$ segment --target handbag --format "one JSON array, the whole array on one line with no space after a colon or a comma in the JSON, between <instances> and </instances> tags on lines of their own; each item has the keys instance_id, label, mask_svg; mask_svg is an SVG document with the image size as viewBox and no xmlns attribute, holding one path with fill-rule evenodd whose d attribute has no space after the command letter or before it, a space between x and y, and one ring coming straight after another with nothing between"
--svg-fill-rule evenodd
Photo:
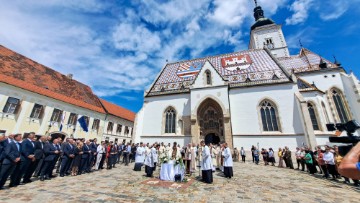
<instances>
[{"instance_id":1,"label":"handbag","mask_svg":"<svg viewBox=\"0 0 360 203\"><path fill-rule=\"evenodd\" d=\"M181 174L177 174L173 177L175 178L175 182L181 182Z\"/></svg>"}]
</instances>

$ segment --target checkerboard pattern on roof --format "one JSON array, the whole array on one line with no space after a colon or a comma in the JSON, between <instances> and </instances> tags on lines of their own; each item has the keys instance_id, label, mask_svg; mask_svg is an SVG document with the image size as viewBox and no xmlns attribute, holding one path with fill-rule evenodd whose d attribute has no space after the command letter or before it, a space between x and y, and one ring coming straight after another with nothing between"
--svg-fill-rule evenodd
<instances>
[{"instance_id":1,"label":"checkerboard pattern on roof","mask_svg":"<svg viewBox=\"0 0 360 203\"><path fill-rule=\"evenodd\" d=\"M177 75L177 72L180 66L185 67L190 66L191 63L200 62L204 64L207 59L212 65L225 80L228 80L229 84L234 84L244 83L242 86L250 85L259 83L267 83L283 81L288 81L287 77L281 69L265 50L247 50L244 51L209 57L180 62L167 65L150 92L152 94L156 94L156 92L163 92L160 94L166 94L166 92L171 92L182 91L188 89L199 73L196 74L190 77L182 78ZM280 65L287 69L289 72L294 71L295 73L312 71L320 69L319 65L321 57L318 55L304 48L301 53L301 54L289 57L278 58ZM252 62L248 68L241 70L228 70L223 66L221 61L223 58L240 56L246 54L250 56ZM327 64L329 68L334 68L337 66L325 59L323 59ZM253 83L249 83L250 80Z\"/></svg>"},{"instance_id":2,"label":"checkerboard pattern on roof","mask_svg":"<svg viewBox=\"0 0 360 203\"><path fill-rule=\"evenodd\" d=\"M316 70L320 70L319 65L321 58L320 56L308 50L304 49L304 54L300 55L291 56L291 57L280 58L279 61L283 67L284 67L290 71L294 71L295 73L312 71ZM324 62L326 62L328 66L328 68L335 68L336 66L331 62L323 58Z\"/></svg>"},{"instance_id":3,"label":"checkerboard pattern on roof","mask_svg":"<svg viewBox=\"0 0 360 203\"><path fill-rule=\"evenodd\" d=\"M260 81L258 80L270 81L274 79L274 75L276 79L277 78L285 79L287 77L265 50L250 50L246 51L238 52L233 53L210 57L175 63L167 65L152 88L150 93L159 92L164 92L178 90L182 88L188 88L193 82L196 78L197 74L193 76L185 78L179 77L177 74L178 69L184 67L190 66L190 64L198 62L204 64L207 59L225 80L229 80L230 83L235 83L244 82L248 79L252 81ZM224 58L231 57L241 56L242 55L249 55L252 61L252 62L248 68L244 70L235 70L231 71L222 66L221 60Z\"/></svg>"}]
</instances>

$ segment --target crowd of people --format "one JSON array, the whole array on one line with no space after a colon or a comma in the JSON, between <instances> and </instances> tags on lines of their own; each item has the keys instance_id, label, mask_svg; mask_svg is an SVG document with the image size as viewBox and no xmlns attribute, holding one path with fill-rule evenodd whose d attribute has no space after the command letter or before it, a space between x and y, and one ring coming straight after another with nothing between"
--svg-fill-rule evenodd
<instances>
[{"instance_id":1,"label":"crowd of people","mask_svg":"<svg viewBox=\"0 0 360 203\"><path fill-rule=\"evenodd\" d=\"M146 144L140 143L140 145L136 147L134 171L141 171L141 167L145 165L145 172L147 177L152 177L157 165L171 160L183 162L190 173L195 173L200 169L202 173L202 180L207 183L212 183L213 181L212 173L218 170L222 170L226 178L231 178L233 175L233 171L232 154L226 142L218 145L206 144L203 140L198 144L189 144L183 147L174 142L172 147L169 142L167 146L162 143Z\"/></svg>"},{"instance_id":2,"label":"crowd of people","mask_svg":"<svg viewBox=\"0 0 360 203\"><path fill-rule=\"evenodd\" d=\"M212 183L212 173L216 170L224 171L225 177L230 178L233 176L232 165L232 154L226 143L217 145L207 144L203 141L199 144L190 144L181 148L176 142L171 148L170 142L166 147L164 143L144 144L125 143L101 142L99 145L96 138L92 140L65 138L63 141L61 137L45 136L35 136L35 133L32 132L25 136L18 134L11 134L7 136L0 134L0 189L4 189L5 184L9 179L9 187L16 187L20 185L31 183L33 176L41 181L49 180L56 177L75 176L93 172L99 170L116 168L116 164L122 163L127 166L130 162L135 162L134 170L139 172L144 164L147 177L152 177L156 167L157 163L161 163L164 158L176 160L188 160L187 164L191 173L202 171L203 182Z\"/></svg>"},{"instance_id":3,"label":"crowd of people","mask_svg":"<svg viewBox=\"0 0 360 203\"><path fill-rule=\"evenodd\" d=\"M122 163L127 166L131 162L135 162L134 171L141 171L142 166L145 166L145 172L147 177L152 177L157 165L162 163L167 160L184 161L187 170L191 173L202 172L202 178L205 183L213 183L212 173L217 170L223 172L226 178L231 178L233 175L233 161L239 161L246 162L246 151L242 146L240 150L234 148L232 153L226 142L217 145L207 144L203 141L198 144L191 144L181 147L177 143L165 145L163 143L145 144L102 142L98 145L96 139L91 140L66 138L64 141L60 137L44 136L35 137L35 133L29 133L25 138L20 134L12 134L8 136L0 133L0 189L4 189L5 183L10 179L9 187L14 187L32 182L31 178L35 177L42 181L48 180L55 177L74 176L90 173L99 170L116 168L116 164ZM337 146L326 146L322 147L318 147L313 151L306 147L296 148L294 160L296 160L297 165L296 170L305 171L312 175L317 173L322 174L324 178L331 178L335 180L343 178L345 183L350 183L349 178L343 177L338 173L338 168L343 158L340 154ZM288 147L279 148L276 154L272 148L259 150L253 145L251 149L252 163L259 164L261 155L265 166L270 165L274 166L277 161L278 167L285 168L294 169L292 153ZM355 186L359 186L359 180L352 180Z\"/></svg>"},{"instance_id":4,"label":"crowd of people","mask_svg":"<svg viewBox=\"0 0 360 203\"><path fill-rule=\"evenodd\" d=\"M267 149L263 148L260 151L257 147L253 146L251 148L252 163L259 164L261 156L265 166L270 165L275 166L276 160L277 158L279 168L286 168L298 170L302 171L307 172L312 175L318 174L322 174L322 177L327 179L331 178L334 180L344 179L344 183L348 184L350 183L350 179L346 177L342 177L338 172L339 166L343 158L339 152L339 148L336 145L332 147L328 146L317 147L314 151L305 146L303 147L297 147L295 153L296 166L294 166L293 161L292 154L291 150L287 147L279 148L276 154L272 148ZM233 153L234 157L234 161L240 161L240 155L243 163L245 161L246 153L243 147L239 151L234 147ZM359 180L352 180L355 186L359 186Z\"/></svg>"},{"instance_id":5,"label":"crowd of people","mask_svg":"<svg viewBox=\"0 0 360 203\"><path fill-rule=\"evenodd\" d=\"M80 139L74 139L68 138L63 141L61 137L43 136L36 137L33 132L24 137L20 134L13 134L6 136L0 133L0 189L4 189L5 183L10 179L9 187L14 187L32 182L31 178L35 177L42 181L48 180L55 177L75 176L99 170L116 168L116 164L120 163L122 155L123 157L122 163L128 165L133 159L132 155L136 149L135 144L126 143L119 144L111 142L102 142L97 145L97 139L90 140Z\"/></svg>"}]
</instances>

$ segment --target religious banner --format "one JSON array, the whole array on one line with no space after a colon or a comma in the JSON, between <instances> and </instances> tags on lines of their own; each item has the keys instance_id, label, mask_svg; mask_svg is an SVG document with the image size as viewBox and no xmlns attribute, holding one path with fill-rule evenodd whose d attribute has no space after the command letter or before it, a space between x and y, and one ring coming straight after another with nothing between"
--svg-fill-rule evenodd
<instances>
[{"instance_id":1,"label":"religious banner","mask_svg":"<svg viewBox=\"0 0 360 203\"><path fill-rule=\"evenodd\" d=\"M222 67L229 71L240 70L244 70L248 68L252 63L252 61L249 55L247 54L242 55L234 56L222 58L221 61Z\"/></svg>"}]
</instances>

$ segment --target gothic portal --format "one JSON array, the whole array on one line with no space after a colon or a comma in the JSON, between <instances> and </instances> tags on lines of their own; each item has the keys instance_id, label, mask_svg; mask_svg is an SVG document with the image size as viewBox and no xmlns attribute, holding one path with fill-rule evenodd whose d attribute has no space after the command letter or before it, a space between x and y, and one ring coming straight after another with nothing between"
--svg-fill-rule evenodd
<instances>
[{"instance_id":1,"label":"gothic portal","mask_svg":"<svg viewBox=\"0 0 360 203\"><path fill-rule=\"evenodd\" d=\"M217 102L212 99L209 98L202 102L198 109L197 116L198 123L200 130L200 140L204 140L208 143L218 144L220 142L225 141L224 136L224 119L223 112L220 106Z\"/></svg>"}]
</instances>

